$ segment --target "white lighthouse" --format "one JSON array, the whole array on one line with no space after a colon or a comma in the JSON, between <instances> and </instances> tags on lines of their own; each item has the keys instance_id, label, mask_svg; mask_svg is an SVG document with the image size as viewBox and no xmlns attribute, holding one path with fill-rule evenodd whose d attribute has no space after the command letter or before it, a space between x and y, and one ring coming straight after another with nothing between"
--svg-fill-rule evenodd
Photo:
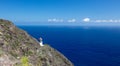
<instances>
[{"instance_id":1,"label":"white lighthouse","mask_svg":"<svg viewBox=\"0 0 120 66\"><path fill-rule=\"evenodd\" d=\"M44 46L43 43L41 36L39 39L41 41L39 42L40 46Z\"/></svg>"}]
</instances>

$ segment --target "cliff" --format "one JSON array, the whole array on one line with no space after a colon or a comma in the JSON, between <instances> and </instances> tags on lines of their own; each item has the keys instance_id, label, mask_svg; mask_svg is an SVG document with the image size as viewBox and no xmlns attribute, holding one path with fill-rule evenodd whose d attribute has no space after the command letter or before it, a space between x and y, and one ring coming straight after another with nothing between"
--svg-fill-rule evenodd
<instances>
[{"instance_id":1,"label":"cliff","mask_svg":"<svg viewBox=\"0 0 120 66\"><path fill-rule=\"evenodd\" d=\"M0 19L0 66L73 66L73 64L63 55L59 52L48 45L42 46L42 47L40 46L38 41L34 38L30 36L27 32L22 30L18 28L11 22L7 20Z\"/></svg>"}]
</instances>

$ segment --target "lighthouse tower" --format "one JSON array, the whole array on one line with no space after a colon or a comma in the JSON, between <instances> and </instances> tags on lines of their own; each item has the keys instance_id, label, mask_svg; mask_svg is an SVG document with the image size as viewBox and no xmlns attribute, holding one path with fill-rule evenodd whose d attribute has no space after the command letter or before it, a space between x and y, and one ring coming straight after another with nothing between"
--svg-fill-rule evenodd
<instances>
[{"instance_id":1,"label":"lighthouse tower","mask_svg":"<svg viewBox=\"0 0 120 66\"><path fill-rule=\"evenodd\" d=\"M41 41L39 42L40 46L44 46L43 43L41 36L39 39Z\"/></svg>"}]
</instances>

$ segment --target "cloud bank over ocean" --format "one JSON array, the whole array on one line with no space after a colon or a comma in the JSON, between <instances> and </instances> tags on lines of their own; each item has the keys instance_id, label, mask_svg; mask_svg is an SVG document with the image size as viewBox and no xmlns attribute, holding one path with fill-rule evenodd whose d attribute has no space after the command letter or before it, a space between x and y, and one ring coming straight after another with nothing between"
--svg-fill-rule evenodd
<instances>
[{"instance_id":1,"label":"cloud bank over ocean","mask_svg":"<svg viewBox=\"0 0 120 66\"><path fill-rule=\"evenodd\" d=\"M95 19L85 18L81 21L86 22L92 22L101 23L108 22L111 23L109 22L116 23L120 22L120 19Z\"/></svg>"}]
</instances>

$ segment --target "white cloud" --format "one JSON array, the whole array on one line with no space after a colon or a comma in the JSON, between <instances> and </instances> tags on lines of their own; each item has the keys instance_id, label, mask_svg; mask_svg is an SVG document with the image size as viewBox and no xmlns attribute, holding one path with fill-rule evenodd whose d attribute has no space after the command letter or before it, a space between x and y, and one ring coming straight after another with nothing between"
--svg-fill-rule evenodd
<instances>
[{"instance_id":1,"label":"white cloud","mask_svg":"<svg viewBox=\"0 0 120 66\"><path fill-rule=\"evenodd\" d=\"M52 20L53 19L48 19L48 22L51 22Z\"/></svg>"},{"instance_id":2,"label":"white cloud","mask_svg":"<svg viewBox=\"0 0 120 66\"><path fill-rule=\"evenodd\" d=\"M98 23L107 22L112 22L116 23L120 22L120 19L100 19L92 20L89 18L84 18L83 21L86 22L98 22L96 23L100 22Z\"/></svg>"},{"instance_id":3,"label":"white cloud","mask_svg":"<svg viewBox=\"0 0 120 66\"><path fill-rule=\"evenodd\" d=\"M107 20L96 20L93 22L120 22L120 20L114 20L111 19Z\"/></svg>"},{"instance_id":4,"label":"white cloud","mask_svg":"<svg viewBox=\"0 0 120 66\"><path fill-rule=\"evenodd\" d=\"M76 22L76 19L71 19L69 20L67 21L69 22Z\"/></svg>"},{"instance_id":5,"label":"white cloud","mask_svg":"<svg viewBox=\"0 0 120 66\"><path fill-rule=\"evenodd\" d=\"M83 21L86 22L90 22L90 18L84 18Z\"/></svg>"},{"instance_id":6,"label":"white cloud","mask_svg":"<svg viewBox=\"0 0 120 66\"><path fill-rule=\"evenodd\" d=\"M57 22L59 21L55 18L51 20L53 20L53 22Z\"/></svg>"},{"instance_id":7,"label":"white cloud","mask_svg":"<svg viewBox=\"0 0 120 66\"><path fill-rule=\"evenodd\" d=\"M61 19L58 19L54 18L52 19L48 19L48 22L63 22L65 20Z\"/></svg>"},{"instance_id":8,"label":"white cloud","mask_svg":"<svg viewBox=\"0 0 120 66\"><path fill-rule=\"evenodd\" d=\"M101 20L95 20L95 22L101 22Z\"/></svg>"},{"instance_id":9,"label":"white cloud","mask_svg":"<svg viewBox=\"0 0 120 66\"><path fill-rule=\"evenodd\" d=\"M112 18L111 20L108 21L113 22Z\"/></svg>"}]
</instances>

